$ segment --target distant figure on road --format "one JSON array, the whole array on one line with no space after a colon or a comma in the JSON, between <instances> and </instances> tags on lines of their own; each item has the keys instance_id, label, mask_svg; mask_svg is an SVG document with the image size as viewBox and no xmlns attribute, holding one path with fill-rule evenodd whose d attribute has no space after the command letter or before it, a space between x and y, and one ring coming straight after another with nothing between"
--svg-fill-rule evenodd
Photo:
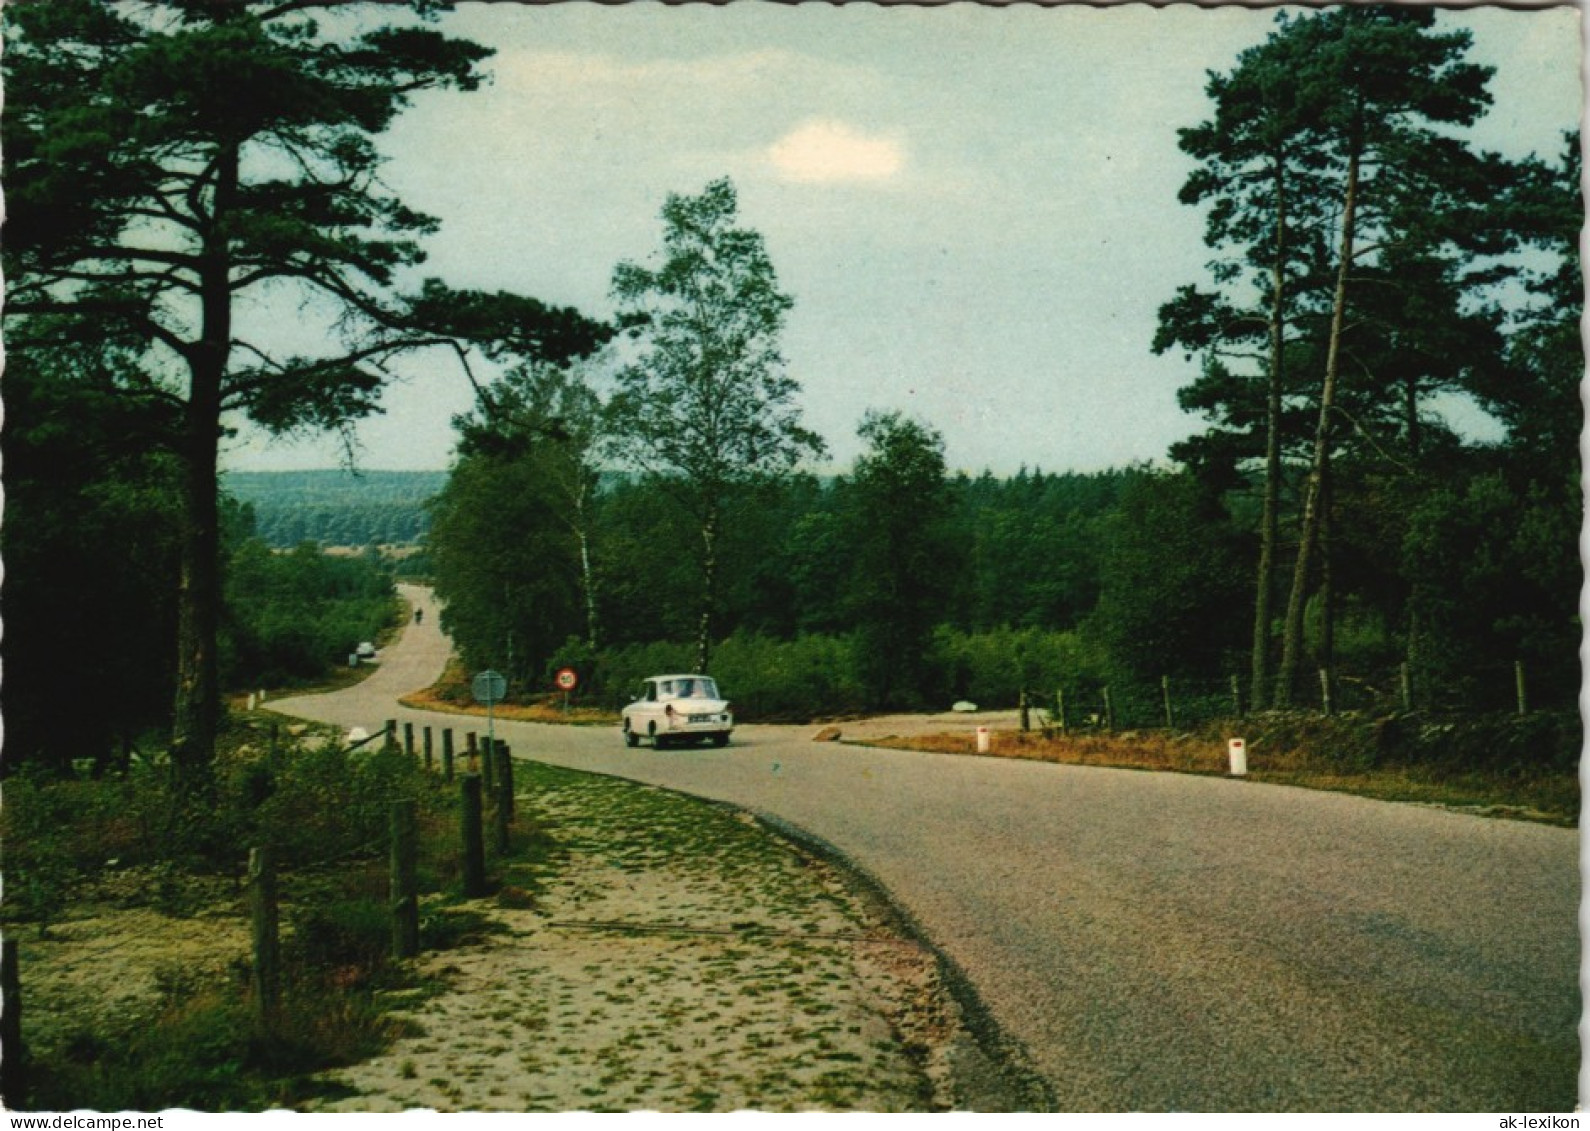
<instances>
[{"instance_id":1,"label":"distant figure on road","mask_svg":"<svg viewBox=\"0 0 1590 1131\"><path fill-rule=\"evenodd\" d=\"M423 619L423 608L416 608L414 612L414 623L417 625L421 623Z\"/></svg>"}]
</instances>

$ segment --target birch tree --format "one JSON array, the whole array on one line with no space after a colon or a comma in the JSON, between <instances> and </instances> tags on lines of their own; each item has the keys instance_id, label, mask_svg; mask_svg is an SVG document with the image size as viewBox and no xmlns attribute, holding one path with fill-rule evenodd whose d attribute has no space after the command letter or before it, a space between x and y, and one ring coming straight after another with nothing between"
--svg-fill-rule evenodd
<instances>
[{"instance_id":1,"label":"birch tree","mask_svg":"<svg viewBox=\"0 0 1590 1131\"><path fill-rule=\"evenodd\" d=\"M717 179L696 196L670 194L661 212L664 228L661 258L654 266L624 261L615 269L611 287L621 321L633 333L637 355L619 371L608 423L617 452L680 505L690 530L699 577L695 643L697 670L708 670L719 591L719 549L726 499L736 487L791 472L802 459L822 453L824 442L801 424L797 382L786 373L779 342L793 300L781 290L761 234L738 225L738 197L730 180Z\"/></svg>"}]
</instances>

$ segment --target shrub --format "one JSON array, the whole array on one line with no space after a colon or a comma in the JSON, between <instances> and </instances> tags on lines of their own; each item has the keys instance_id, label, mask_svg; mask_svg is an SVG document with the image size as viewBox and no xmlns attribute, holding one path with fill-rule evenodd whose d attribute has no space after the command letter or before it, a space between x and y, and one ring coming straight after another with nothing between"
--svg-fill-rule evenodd
<instances>
[{"instance_id":1,"label":"shrub","mask_svg":"<svg viewBox=\"0 0 1590 1131\"><path fill-rule=\"evenodd\" d=\"M81 1032L67 1041L61 1056L34 1062L30 1101L35 1110L157 1111L176 1108L204 1111L258 1111L276 1103L290 1102L314 1086L296 1077L328 1067L352 1063L377 1051L389 1027L367 994L327 993L323 984L311 980L294 985L284 998L279 1021L268 1028L260 1027L244 994L230 984L187 986L168 996L156 1016L126 1022L111 1032Z\"/></svg>"},{"instance_id":2,"label":"shrub","mask_svg":"<svg viewBox=\"0 0 1590 1131\"><path fill-rule=\"evenodd\" d=\"M788 642L758 635L737 633L719 645L712 663L713 674L734 704L737 717L766 721L807 721L815 717L829 717L857 712L865 707L865 695L855 671L855 648L850 638L825 635L807 635Z\"/></svg>"},{"instance_id":3,"label":"shrub","mask_svg":"<svg viewBox=\"0 0 1590 1131\"><path fill-rule=\"evenodd\" d=\"M1079 633L1003 628L973 634L943 626L934 637L934 658L944 672L952 698L970 700L984 707L1007 707L1016 704L1023 689L1047 699L1060 687L1071 693L1103 682L1104 664Z\"/></svg>"},{"instance_id":4,"label":"shrub","mask_svg":"<svg viewBox=\"0 0 1590 1131\"><path fill-rule=\"evenodd\" d=\"M357 898L309 906L300 910L295 917L288 955L290 960L308 968L334 974L343 985L361 983L383 970L389 962L392 940L392 915L385 903L377 898Z\"/></svg>"},{"instance_id":5,"label":"shrub","mask_svg":"<svg viewBox=\"0 0 1590 1131\"><path fill-rule=\"evenodd\" d=\"M665 673L689 670L694 664L694 649L686 644L663 642L643 643L603 651L596 664L592 692L603 705L616 708L629 701L640 684L647 677Z\"/></svg>"},{"instance_id":6,"label":"shrub","mask_svg":"<svg viewBox=\"0 0 1590 1131\"><path fill-rule=\"evenodd\" d=\"M337 744L301 750L283 759L272 779L269 794L255 807L246 824L254 843L273 848L283 864L302 864L330 860L385 844L392 800L420 795L436 788L407 754L376 743L351 753Z\"/></svg>"}]
</instances>

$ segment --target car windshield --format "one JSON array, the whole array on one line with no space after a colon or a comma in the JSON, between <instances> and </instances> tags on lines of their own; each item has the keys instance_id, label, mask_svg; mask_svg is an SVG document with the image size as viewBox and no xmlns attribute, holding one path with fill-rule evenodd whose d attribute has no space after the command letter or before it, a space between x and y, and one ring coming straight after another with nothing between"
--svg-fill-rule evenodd
<instances>
[{"instance_id":1,"label":"car windshield","mask_svg":"<svg viewBox=\"0 0 1590 1131\"><path fill-rule=\"evenodd\" d=\"M663 682L663 693L679 698L714 699L718 697L714 681L706 677L693 677Z\"/></svg>"}]
</instances>

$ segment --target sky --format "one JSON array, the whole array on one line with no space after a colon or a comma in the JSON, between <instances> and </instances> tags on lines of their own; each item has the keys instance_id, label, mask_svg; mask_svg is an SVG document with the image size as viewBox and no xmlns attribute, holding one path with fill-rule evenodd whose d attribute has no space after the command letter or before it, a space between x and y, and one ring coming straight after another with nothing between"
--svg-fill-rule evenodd
<instances>
[{"instance_id":1,"label":"sky","mask_svg":"<svg viewBox=\"0 0 1590 1131\"><path fill-rule=\"evenodd\" d=\"M727 175L738 189L741 223L761 233L792 309L782 341L788 373L799 382L805 423L828 441L826 470L845 471L861 448L854 432L867 409L901 410L940 431L952 471L1088 471L1163 460L1169 445L1201 428L1175 401L1198 362L1150 351L1158 309L1181 284L1207 282L1202 213L1176 201L1192 164L1177 148L1177 129L1208 117L1205 81L1271 32L1276 11L1232 6L890 7L736 0L723 6L574 2L544 6L466 1L440 26L496 49L481 91L424 94L383 139L385 183L410 205L441 219L423 271L459 287L514 291L608 318L613 266L651 260L661 246L663 201ZM1478 145L1512 156L1554 155L1582 112L1582 28L1576 7L1514 10L1485 7L1440 15L1475 32L1471 60L1496 67L1491 113L1469 134ZM371 469L445 469L453 456L452 416L469 408L471 389L456 363L438 353L406 359L382 415L359 425L358 465ZM334 440L270 441L243 429L224 457L232 470L336 467L342 450ZM1458 407L1459 417L1481 435L1486 422Z\"/></svg>"}]
</instances>

